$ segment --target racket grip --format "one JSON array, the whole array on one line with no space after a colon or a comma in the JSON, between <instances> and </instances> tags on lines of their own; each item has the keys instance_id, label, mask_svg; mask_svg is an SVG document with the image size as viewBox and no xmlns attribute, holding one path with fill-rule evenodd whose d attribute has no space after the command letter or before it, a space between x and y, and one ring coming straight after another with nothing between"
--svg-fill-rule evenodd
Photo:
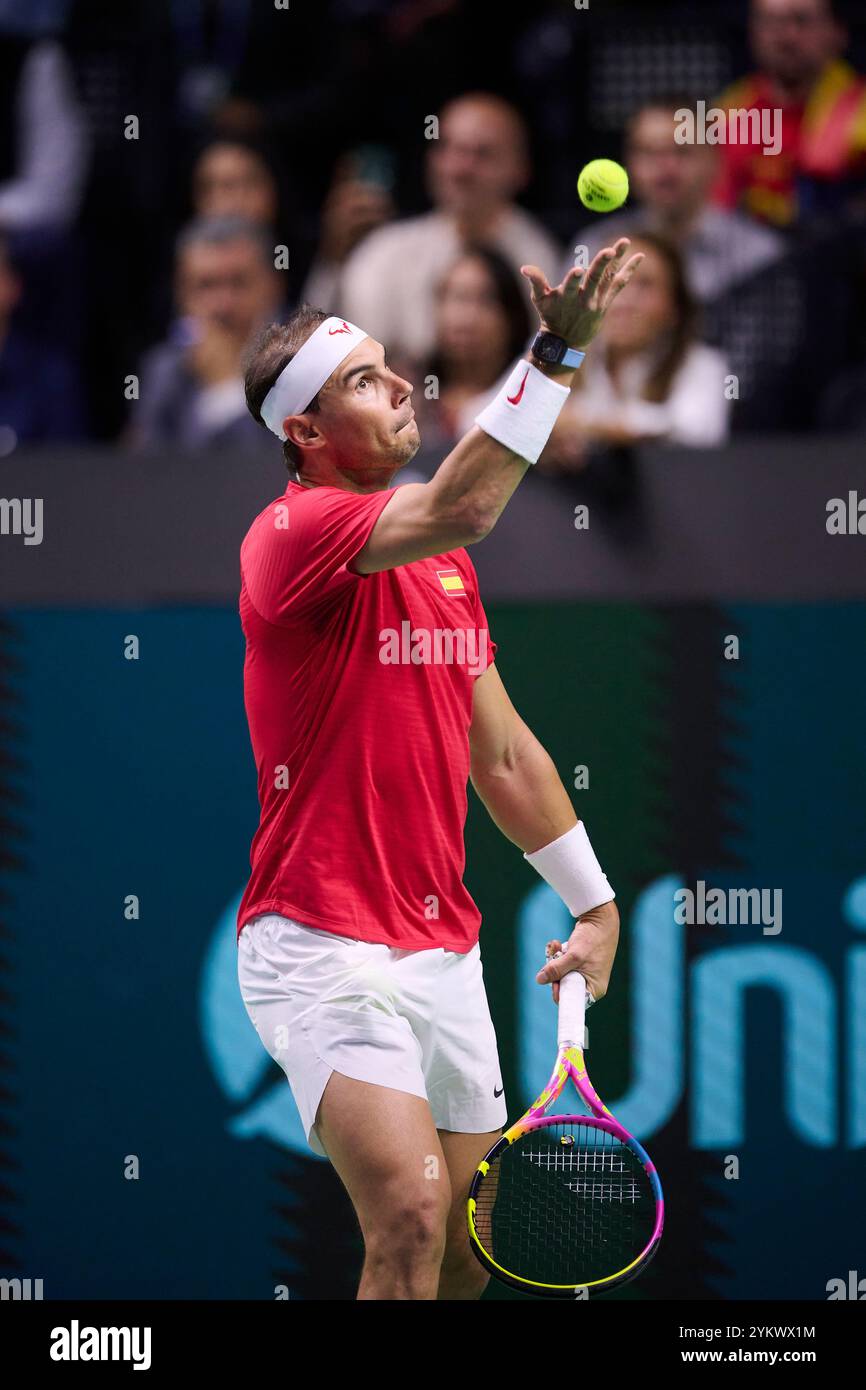
<instances>
[{"instance_id":1,"label":"racket grip","mask_svg":"<svg viewBox=\"0 0 866 1390\"><path fill-rule=\"evenodd\" d=\"M586 983L584 977L578 971L571 971L561 978L559 984L558 1047L578 1046L580 1050L584 1048L585 1036Z\"/></svg>"}]
</instances>

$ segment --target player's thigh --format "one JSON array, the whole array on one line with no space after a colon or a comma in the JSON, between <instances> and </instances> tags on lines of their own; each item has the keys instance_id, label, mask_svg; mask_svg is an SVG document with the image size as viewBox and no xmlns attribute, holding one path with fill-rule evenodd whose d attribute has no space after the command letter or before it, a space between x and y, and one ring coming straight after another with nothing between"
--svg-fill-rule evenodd
<instances>
[{"instance_id":1,"label":"player's thigh","mask_svg":"<svg viewBox=\"0 0 866 1390\"><path fill-rule=\"evenodd\" d=\"M354 1080L334 1071L325 1087L315 1123L330 1160L353 1202L365 1239L384 1229L420 1228L433 1239L437 1232L444 1238L452 1202L448 1164L426 1098L373 1083Z\"/></svg>"}]
</instances>

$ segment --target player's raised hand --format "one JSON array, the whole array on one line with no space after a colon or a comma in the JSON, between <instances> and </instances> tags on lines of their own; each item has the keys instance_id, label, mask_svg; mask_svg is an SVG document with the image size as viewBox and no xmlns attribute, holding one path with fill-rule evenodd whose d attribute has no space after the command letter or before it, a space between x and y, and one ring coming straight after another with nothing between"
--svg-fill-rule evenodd
<instances>
[{"instance_id":1,"label":"player's raised hand","mask_svg":"<svg viewBox=\"0 0 866 1390\"><path fill-rule=\"evenodd\" d=\"M613 300L628 283L644 258L643 253L639 252L626 259L630 244L629 238L620 238L613 246L599 251L587 269L572 268L557 287L551 287L542 271L537 266L523 265L520 272L530 281L532 298L540 316L542 328L558 335L572 347L580 349L586 346L597 333L606 312Z\"/></svg>"}]
</instances>

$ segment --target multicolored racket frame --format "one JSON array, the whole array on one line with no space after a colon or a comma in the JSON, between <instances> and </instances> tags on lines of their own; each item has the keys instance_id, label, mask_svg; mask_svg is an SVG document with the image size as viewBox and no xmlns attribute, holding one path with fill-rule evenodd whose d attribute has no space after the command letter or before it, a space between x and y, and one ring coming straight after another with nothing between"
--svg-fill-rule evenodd
<instances>
[{"instance_id":1,"label":"multicolored racket frame","mask_svg":"<svg viewBox=\"0 0 866 1390\"><path fill-rule=\"evenodd\" d=\"M500 1281L523 1292L545 1297L574 1299L609 1291L632 1280L644 1270L658 1248L663 1231L664 1205L662 1189L656 1169L645 1149L615 1118L598 1096L588 1077L583 1053L585 1012L587 996L584 977L577 972L569 972L560 982L557 1060L548 1083L524 1115L501 1136L479 1164L470 1187L467 1212L471 1248L483 1266ZM569 1123L579 1123L609 1134L630 1150L646 1172L655 1202L655 1220L648 1243L626 1266L603 1277L582 1283L548 1284L523 1277L499 1265L482 1244L476 1225L479 1192L492 1164L505 1149L530 1131ZM561 1093L570 1076L590 1115L545 1114Z\"/></svg>"}]
</instances>

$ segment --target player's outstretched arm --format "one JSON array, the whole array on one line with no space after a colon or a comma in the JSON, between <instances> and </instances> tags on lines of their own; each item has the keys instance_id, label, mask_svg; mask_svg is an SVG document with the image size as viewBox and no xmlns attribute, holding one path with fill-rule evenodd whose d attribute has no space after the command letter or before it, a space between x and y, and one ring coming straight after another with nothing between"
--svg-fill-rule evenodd
<instances>
[{"instance_id":1,"label":"player's outstretched arm","mask_svg":"<svg viewBox=\"0 0 866 1390\"><path fill-rule=\"evenodd\" d=\"M573 267L558 286L552 287L536 266L522 266L539 316L539 331L554 337L544 344L545 358L532 350L515 367L499 395L443 462L428 484L409 484L396 489L351 568L360 573L374 573L479 541L489 534L531 463L535 462L548 438L577 370L568 356L558 361L549 360L559 352L581 355L594 338L613 299L626 286L643 258L640 253L627 258L629 240L623 237L612 247L600 251L586 271Z\"/></svg>"}]
</instances>

